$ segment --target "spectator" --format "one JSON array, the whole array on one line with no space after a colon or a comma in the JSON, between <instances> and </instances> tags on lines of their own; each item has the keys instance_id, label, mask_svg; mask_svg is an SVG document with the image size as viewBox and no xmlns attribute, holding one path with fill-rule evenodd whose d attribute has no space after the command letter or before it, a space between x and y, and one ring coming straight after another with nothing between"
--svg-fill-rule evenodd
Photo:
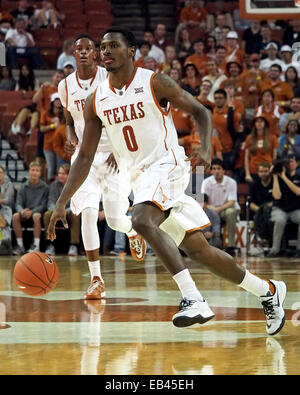
<instances>
[{"instance_id":1,"label":"spectator","mask_svg":"<svg viewBox=\"0 0 300 395\"><path fill-rule=\"evenodd\" d=\"M218 69L224 74L225 74L226 68L226 49L224 46L220 45L216 47L216 54L215 59L217 66Z\"/></svg>"},{"instance_id":2,"label":"spectator","mask_svg":"<svg viewBox=\"0 0 300 395\"><path fill-rule=\"evenodd\" d=\"M142 41L139 46L140 53L141 55L139 59L134 62L135 67L140 67L145 68L145 64L144 59L149 56L149 54L151 47L150 43L146 41Z\"/></svg>"},{"instance_id":3,"label":"spectator","mask_svg":"<svg viewBox=\"0 0 300 395\"><path fill-rule=\"evenodd\" d=\"M244 168L245 141L248 134L246 126L246 121L243 117L238 121L238 125L236 129L235 115L236 113L233 103L233 101L230 97L228 100L227 127L227 129L234 143L232 151L231 162L232 177L238 182L244 182L245 171Z\"/></svg>"},{"instance_id":4,"label":"spectator","mask_svg":"<svg viewBox=\"0 0 300 395\"><path fill-rule=\"evenodd\" d=\"M144 60L145 68L149 70L151 70L156 73L160 73L161 71L161 64L158 64L154 57L152 56L147 56Z\"/></svg>"},{"instance_id":5,"label":"spectator","mask_svg":"<svg viewBox=\"0 0 300 395\"><path fill-rule=\"evenodd\" d=\"M157 24L154 33L154 38L155 36L154 43L155 45L165 52L165 51L168 46L172 46L173 44L166 36L166 25L162 23L158 23L160 24Z\"/></svg>"},{"instance_id":6,"label":"spectator","mask_svg":"<svg viewBox=\"0 0 300 395\"><path fill-rule=\"evenodd\" d=\"M278 64L274 64L270 66L268 74L268 79L259 83L259 91L262 92L267 89L271 89L273 91L274 95L275 104L284 107L289 105L290 101L294 95L291 86L287 83L281 80L280 76L282 71L282 67Z\"/></svg>"},{"instance_id":7,"label":"spectator","mask_svg":"<svg viewBox=\"0 0 300 395\"><path fill-rule=\"evenodd\" d=\"M215 27L210 33L211 36L215 37L217 45L218 46L223 44L223 32L222 30L225 25L226 27L226 14L225 12L221 12L216 16L215 21Z\"/></svg>"},{"instance_id":8,"label":"spectator","mask_svg":"<svg viewBox=\"0 0 300 395\"><path fill-rule=\"evenodd\" d=\"M222 244L221 235L221 222L220 217L216 211L207 207L209 199L207 194L204 194L203 198L203 202L201 205L208 217L210 222L210 226L205 228L203 231L203 233L205 237L209 243L210 244L217 248L221 248Z\"/></svg>"},{"instance_id":9,"label":"spectator","mask_svg":"<svg viewBox=\"0 0 300 395\"><path fill-rule=\"evenodd\" d=\"M58 167L58 172L57 179L50 184L49 189L49 193L47 205L47 211L44 213L43 218L45 229L49 228L48 227L53 210L63 188L67 180L70 168L70 164L65 164ZM70 225L70 244L68 252L68 256L78 256L78 247L80 240L80 216L73 214L70 208L70 202L67 203L66 210L66 215L67 221ZM45 253L51 255L55 255L55 248L52 242L48 241Z\"/></svg>"},{"instance_id":10,"label":"spectator","mask_svg":"<svg viewBox=\"0 0 300 395\"><path fill-rule=\"evenodd\" d=\"M224 89L225 83L227 86L228 82L234 83L237 89L236 94L239 97L241 97L242 88L243 82L243 78L241 77L242 71L242 66L238 63L234 61L226 63L226 70L228 78L221 83L220 85L220 89Z\"/></svg>"},{"instance_id":11,"label":"spectator","mask_svg":"<svg viewBox=\"0 0 300 395\"><path fill-rule=\"evenodd\" d=\"M182 28L199 28L206 29L206 25L207 11L198 0L190 0L189 5L183 7L180 13L179 19L179 23L176 28L175 35L175 42L176 42Z\"/></svg>"},{"instance_id":12,"label":"spectator","mask_svg":"<svg viewBox=\"0 0 300 395\"><path fill-rule=\"evenodd\" d=\"M267 73L269 72L271 66L275 64L279 65L282 70L282 62L278 57L278 51L279 47L276 43L272 41L273 42L268 43L265 48L267 55L267 57L262 60L261 61L259 66L260 67L258 68Z\"/></svg>"},{"instance_id":13,"label":"spectator","mask_svg":"<svg viewBox=\"0 0 300 395\"><path fill-rule=\"evenodd\" d=\"M33 103L37 104L40 112L41 114L48 111L50 107L50 98L52 94L57 92L59 82L64 78L64 74L63 70L55 70L52 75L51 82L46 81L42 84L33 97Z\"/></svg>"},{"instance_id":14,"label":"spectator","mask_svg":"<svg viewBox=\"0 0 300 395\"><path fill-rule=\"evenodd\" d=\"M273 172L273 190L272 192L274 200L271 215L271 220L274 224L273 233L273 240L272 247L267 256L270 257L275 257L279 255L282 239L287 221L289 220L298 225L297 239L295 257L300 257L300 196L300 176L296 174L296 169L299 163L292 157L286 166L282 162L274 165Z\"/></svg>"},{"instance_id":15,"label":"spectator","mask_svg":"<svg viewBox=\"0 0 300 395\"><path fill-rule=\"evenodd\" d=\"M70 61L66 61L64 64L63 70L64 72L65 77L66 77L72 73L74 72L74 68L72 63Z\"/></svg>"},{"instance_id":16,"label":"spectator","mask_svg":"<svg viewBox=\"0 0 300 395\"><path fill-rule=\"evenodd\" d=\"M198 96L196 98L201 104L207 108L212 112L213 112L214 105L215 106L213 102L211 102L208 100L208 96L211 90L212 86L212 82L209 80L204 79L201 81L200 88L200 92Z\"/></svg>"},{"instance_id":17,"label":"spectator","mask_svg":"<svg viewBox=\"0 0 300 395\"><path fill-rule=\"evenodd\" d=\"M262 37L260 33L260 22L257 20L253 20L255 21L251 21L251 23L250 27L244 30L242 38L242 47L246 54L259 53L260 49L261 49Z\"/></svg>"},{"instance_id":18,"label":"spectator","mask_svg":"<svg viewBox=\"0 0 300 395\"><path fill-rule=\"evenodd\" d=\"M283 43L292 47L294 43L299 42L300 42L300 21L297 19L292 19L288 21L288 26L285 28L283 36Z\"/></svg>"},{"instance_id":19,"label":"spectator","mask_svg":"<svg viewBox=\"0 0 300 395\"><path fill-rule=\"evenodd\" d=\"M40 55L39 49L35 46L35 42L32 35L26 31L26 22L23 18L18 18L14 24L14 28L9 29L6 34L5 40L7 47L7 58L9 66L14 69L18 68L17 60L19 56L23 57L27 57L31 63L31 67L35 69L39 69L42 65L42 61Z\"/></svg>"},{"instance_id":20,"label":"spectator","mask_svg":"<svg viewBox=\"0 0 300 395\"><path fill-rule=\"evenodd\" d=\"M17 85L16 90L21 90L25 92L30 91L35 91L37 88L38 82L35 77L34 70L24 63L20 68L19 78L18 81Z\"/></svg>"},{"instance_id":21,"label":"spectator","mask_svg":"<svg viewBox=\"0 0 300 395\"><path fill-rule=\"evenodd\" d=\"M2 66L1 68L0 66L0 91L10 91L15 90L16 84L16 82L14 78L13 77L11 68L6 66Z\"/></svg>"},{"instance_id":22,"label":"spectator","mask_svg":"<svg viewBox=\"0 0 300 395\"><path fill-rule=\"evenodd\" d=\"M181 76L180 71L176 68L171 68L169 71L169 76L181 86L182 85L181 82Z\"/></svg>"},{"instance_id":23,"label":"spectator","mask_svg":"<svg viewBox=\"0 0 300 395\"><path fill-rule=\"evenodd\" d=\"M235 232L239 210L239 206L237 202L237 182L231 178L225 175L224 163L218 158L212 160L211 167L212 175L204 180L201 187L201 192L208 195L208 203L207 207L213 210L219 215L226 225L228 236L228 246L225 251L234 256L235 252Z\"/></svg>"},{"instance_id":24,"label":"spectator","mask_svg":"<svg viewBox=\"0 0 300 395\"><path fill-rule=\"evenodd\" d=\"M266 48L270 43L275 43L278 49L280 47L279 43L273 40L272 39L272 31L271 27L267 24L262 24L260 29L260 33L262 37L262 39L260 49L259 53L260 52L262 59L266 58L268 56Z\"/></svg>"},{"instance_id":25,"label":"spectator","mask_svg":"<svg viewBox=\"0 0 300 395\"><path fill-rule=\"evenodd\" d=\"M171 65L172 61L176 58L176 54L175 47L172 45L170 45L166 47L165 52L165 59L161 66L161 72L168 74L170 69L171 69Z\"/></svg>"},{"instance_id":26,"label":"spectator","mask_svg":"<svg viewBox=\"0 0 300 395\"><path fill-rule=\"evenodd\" d=\"M64 41L62 50L64 51L59 55L59 56L57 60L57 64L56 68L59 70L63 70L64 66L66 62L70 62L71 63L75 71L76 69L76 63L75 59L73 55L74 49L74 40L72 39L68 39Z\"/></svg>"},{"instance_id":27,"label":"spectator","mask_svg":"<svg viewBox=\"0 0 300 395\"><path fill-rule=\"evenodd\" d=\"M215 59L216 55L217 42L216 41L215 37L211 35L209 35L206 37L205 44L205 52L208 57L211 58Z\"/></svg>"},{"instance_id":28,"label":"spectator","mask_svg":"<svg viewBox=\"0 0 300 395\"><path fill-rule=\"evenodd\" d=\"M150 51L148 55L154 58L155 60L158 64L162 64L164 61L165 56L163 51L158 47L154 44L154 36L152 31L150 30L146 30L144 33L143 40L149 42L149 43L151 47ZM135 56L135 60L138 60L141 56L139 49L137 49Z\"/></svg>"},{"instance_id":29,"label":"spectator","mask_svg":"<svg viewBox=\"0 0 300 395\"><path fill-rule=\"evenodd\" d=\"M272 209L273 199L272 193L273 187L273 178L270 171L271 169L271 164L262 162L258 166L258 177L250 186L250 209L253 214L254 228L255 233L258 239L262 245L271 245L272 241L272 225L270 222L270 218Z\"/></svg>"},{"instance_id":30,"label":"spectator","mask_svg":"<svg viewBox=\"0 0 300 395\"><path fill-rule=\"evenodd\" d=\"M34 13L34 7L30 6L29 5L27 0L19 0L17 8L13 9L10 13L13 17L15 20L21 18L25 20L27 29L31 30L32 24L32 20Z\"/></svg>"},{"instance_id":31,"label":"spectator","mask_svg":"<svg viewBox=\"0 0 300 395\"><path fill-rule=\"evenodd\" d=\"M242 82L242 97L244 102L245 108L246 117L249 119L253 119L254 113L255 108L258 107L259 103L260 95L259 97L258 82L263 81L268 77L266 73L259 69L260 58L260 54L251 54L249 57L249 70L244 70L241 76Z\"/></svg>"},{"instance_id":32,"label":"spectator","mask_svg":"<svg viewBox=\"0 0 300 395\"><path fill-rule=\"evenodd\" d=\"M253 121L253 127L250 135L246 138L245 147L245 171L246 175L245 177L246 181L251 182L257 178L258 169L258 165L263 162L270 163L270 164L276 159L277 153L278 143L277 138L273 134L269 134L269 126L267 120L262 116L256 116Z\"/></svg>"},{"instance_id":33,"label":"spectator","mask_svg":"<svg viewBox=\"0 0 300 395\"><path fill-rule=\"evenodd\" d=\"M281 53L281 61L282 71L284 74L287 70L289 68L292 66L296 69L297 73L297 76L300 76L300 67L299 62L293 61L292 60L292 49L291 47L287 45L283 45L281 48L280 55Z\"/></svg>"},{"instance_id":34,"label":"spectator","mask_svg":"<svg viewBox=\"0 0 300 395\"><path fill-rule=\"evenodd\" d=\"M281 115L283 113L283 109L279 107L279 105L274 103L274 98L275 98L273 90L267 89L262 92L261 99L261 105L255 109L255 117L262 116L267 120L269 127L269 133L274 135L278 137L280 135L280 131L278 127L278 123Z\"/></svg>"},{"instance_id":35,"label":"spectator","mask_svg":"<svg viewBox=\"0 0 300 395\"><path fill-rule=\"evenodd\" d=\"M205 45L204 47L204 42L202 39L198 39L193 42L193 45L194 53L186 58L185 63L185 65L189 63L193 63L202 77L205 74L206 70L206 63L209 59L209 57L204 53Z\"/></svg>"},{"instance_id":36,"label":"spectator","mask_svg":"<svg viewBox=\"0 0 300 395\"><path fill-rule=\"evenodd\" d=\"M62 23L65 18L64 14L60 13L54 6L52 2L47 0L42 0L41 8L37 9L35 12L34 16L40 28L47 28L51 26L55 28Z\"/></svg>"},{"instance_id":37,"label":"spectator","mask_svg":"<svg viewBox=\"0 0 300 395\"><path fill-rule=\"evenodd\" d=\"M64 164L69 163L71 158L70 155L65 152L64 147L67 140L66 135L66 123L61 123L63 124L59 125L55 132L52 142L53 148L56 154L56 160L57 168Z\"/></svg>"},{"instance_id":38,"label":"spectator","mask_svg":"<svg viewBox=\"0 0 300 395\"><path fill-rule=\"evenodd\" d=\"M227 52L226 57L226 63L235 61L241 65L243 64L245 54L243 50L239 48L239 38L237 32L233 31L229 31L226 36L226 48Z\"/></svg>"},{"instance_id":39,"label":"spectator","mask_svg":"<svg viewBox=\"0 0 300 395\"><path fill-rule=\"evenodd\" d=\"M297 120L299 125L300 125L300 97L293 97L291 100L289 108L290 112L285 112L280 115L280 118L278 124L279 128L282 133L285 133L287 124L291 120Z\"/></svg>"},{"instance_id":40,"label":"spectator","mask_svg":"<svg viewBox=\"0 0 300 395\"><path fill-rule=\"evenodd\" d=\"M211 59L209 61L208 59L206 66L208 74L206 74L203 78L203 80L207 80L211 81L212 85L211 90L208 97L208 100L214 103L215 99L214 100L214 95L215 91L219 89L221 83L227 78L218 68L215 60Z\"/></svg>"},{"instance_id":41,"label":"spectator","mask_svg":"<svg viewBox=\"0 0 300 395\"><path fill-rule=\"evenodd\" d=\"M231 79L229 79L224 81L221 85L225 91L227 95L227 102L228 106L230 102L231 107L237 112L244 118L245 114L245 109L242 96L241 95L241 88L240 86L240 90L235 81Z\"/></svg>"},{"instance_id":42,"label":"spectator","mask_svg":"<svg viewBox=\"0 0 300 395\"><path fill-rule=\"evenodd\" d=\"M198 96L200 89L201 77L196 67L193 63L188 63L184 66L183 73L183 82L187 88L188 91L194 96Z\"/></svg>"},{"instance_id":43,"label":"spectator","mask_svg":"<svg viewBox=\"0 0 300 395\"><path fill-rule=\"evenodd\" d=\"M180 32L178 39L175 43L175 47L178 58L180 62L184 63L186 58L193 53L193 46L191 41L190 40L189 36L189 32L187 28L183 28Z\"/></svg>"},{"instance_id":44,"label":"spectator","mask_svg":"<svg viewBox=\"0 0 300 395\"><path fill-rule=\"evenodd\" d=\"M31 162L29 166L29 180L22 184L17 193L16 202L16 211L13 215L13 227L16 237L17 244L13 251L13 255L23 255L25 252L23 241L23 237L22 226L33 226L34 230L34 240L30 247L29 252L39 251L41 230L42 226L41 219L46 207L48 197L49 189L48 185L40 179L41 175L41 165L37 162Z\"/></svg>"},{"instance_id":45,"label":"spectator","mask_svg":"<svg viewBox=\"0 0 300 395\"><path fill-rule=\"evenodd\" d=\"M181 79L182 75L182 70L183 68L181 63L180 63L178 59L174 59L171 63L171 68L174 69L174 68L178 70L180 77Z\"/></svg>"},{"instance_id":46,"label":"spectator","mask_svg":"<svg viewBox=\"0 0 300 395\"><path fill-rule=\"evenodd\" d=\"M215 91L214 97L215 105L213 112L212 121L213 126L217 133L217 136L221 142L223 148L222 152L224 163L226 170L232 170L233 166L233 158L234 152L233 150L234 146L234 142L230 133L227 127L228 110L227 99L227 95L225 91L221 89ZM237 130L241 116L239 113L234 113L234 121L235 129Z\"/></svg>"},{"instance_id":47,"label":"spectator","mask_svg":"<svg viewBox=\"0 0 300 395\"><path fill-rule=\"evenodd\" d=\"M12 211L14 207L14 188L12 183L9 179L5 174L4 168L0 165L0 237L0 255L10 255L12 250L11 233Z\"/></svg>"},{"instance_id":48,"label":"spectator","mask_svg":"<svg viewBox=\"0 0 300 395\"><path fill-rule=\"evenodd\" d=\"M290 155L293 155L300 159L300 128L298 120L289 120L286 127L286 132L281 135L278 140L279 146L277 151L278 153L278 157L282 158L286 158Z\"/></svg>"},{"instance_id":49,"label":"spectator","mask_svg":"<svg viewBox=\"0 0 300 395\"><path fill-rule=\"evenodd\" d=\"M51 182L56 174L57 167L56 160L56 154L53 147L53 140L56 130L63 121L63 110L58 93L54 93L51 97L51 102L49 111L41 115L40 124L40 129L43 134L44 132L44 141L43 150L45 157L47 165L47 178L48 182Z\"/></svg>"},{"instance_id":50,"label":"spectator","mask_svg":"<svg viewBox=\"0 0 300 395\"><path fill-rule=\"evenodd\" d=\"M285 72L283 81L284 81L290 85L293 91L294 95L295 96L299 96L300 98L300 88L299 75L296 68L293 66L289 66Z\"/></svg>"}]
</instances>

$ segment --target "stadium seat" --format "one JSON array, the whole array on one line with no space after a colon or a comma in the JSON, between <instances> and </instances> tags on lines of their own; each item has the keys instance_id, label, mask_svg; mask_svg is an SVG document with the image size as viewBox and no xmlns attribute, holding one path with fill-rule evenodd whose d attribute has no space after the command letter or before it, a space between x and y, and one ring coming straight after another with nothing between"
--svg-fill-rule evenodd
<instances>
[{"instance_id":1,"label":"stadium seat","mask_svg":"<svg viewBox=\"0 0 300 395\"><path fill-rule=\"evenodd\" d=\"M32 104L32 100L14 100L16 101L12 101L8 102L6 109L2 116L2 121L1 128L3 136L7 137L10 129L11 124L19 110L25 106Z\"/></svg>"},{"instance_id":2,"label":"stadium seat","mask_svg":"<svg viewBox=\"0 0 300 395\"><path fill-rule=\"evenodd\" d=\"M45 61L49 68L54 69L56 68L57 61L58 55L58 49L56 48L41 48L40 52L43 59Z\"/></svg>"}]
</instances>

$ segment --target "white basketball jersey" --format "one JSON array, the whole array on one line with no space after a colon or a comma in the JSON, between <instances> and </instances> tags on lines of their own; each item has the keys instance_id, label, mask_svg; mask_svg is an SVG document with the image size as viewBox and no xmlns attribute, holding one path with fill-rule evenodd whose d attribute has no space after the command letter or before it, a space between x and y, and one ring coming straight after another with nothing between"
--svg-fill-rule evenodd
<instances>
[{"instance_id":1,"label":"white basketball jersey","mask_svg":"<svg viewBox=\"0 0 300 395\"><path fill-rule=\"evenodd\" d=\"M178 145L177 133L172 118L171 111L166 111L161 108L153 92L153 77L156 74L149 70L141 68L136 68L131 79L121 91L118 91L111 86L108 78L100 84L94 93L94 110L105 126L116 160L124 167L131 172L138 172L143 171L153 163L167 163L176 165L179 164L186 166L184 149Z\"/></svg>"},{"instance_id":2,"label":"white basketball jersey","mask_svg":"<svg viewBox=\"0 0 300 395\"><path fill-rule=\"evenodd\" d=\"M96 87L107 78L107 71L102 67L97 66L97 71L93 78L86 80L80 80L76 71L72 73L59 83L58 91L63 106L70 112L74 122L75 131L79 142L78 149L79 149L82 142L85 124L84 117L84 109L86 98L95 91ZM108 152L107 151L111 152L111 147L109 143L105 129L103 127L102 135L96 151Z\"/></svg>"}]
</instances>

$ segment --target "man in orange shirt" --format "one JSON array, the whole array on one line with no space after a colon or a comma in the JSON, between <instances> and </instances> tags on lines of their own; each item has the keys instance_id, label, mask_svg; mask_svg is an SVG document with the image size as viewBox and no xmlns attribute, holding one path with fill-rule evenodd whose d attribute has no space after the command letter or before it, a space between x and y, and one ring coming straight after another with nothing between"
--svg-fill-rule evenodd
<instances>
[{"instance_id":1,"label":"man in orange shirt","mask_svg":"<svg viewBox=\"0 0 300 395\"><path fill-rule=\"evenodd\" d=\"M268 79L259 83L258 85L260 93L267 89L271 89L274 94L275 104L284 107L289 105L291 100L294 96L292 88L287 82L281 81L280 77L282 70L281 66L278 64L273 64L270 68L268 75Z\"/></svg>"},{"instance_id":2,"label":"man in orange shirt","mask_svg":"<svg viewBox=\"0 0 300 395\"><path fill-rule=\"evenodd\" d=\"M227 127L227 118L228 114L227 95L224 89L219 89L214 92L215 107L213 111L212 122L214 129L216 129L218 136L223 148L222 153L224 162L225 162L227 169L231 169L233 164L231 158L232 160L234 142ZM235 128L237 129L242 115L235 111L234 120Z\"/></svg>"},{"instance_id":3,"label":"man in orange shirt","mask_svg":"<svg viewBox=\"0 0 300 395\"><path fill-rule=\"evenodd\" d=\"M235 96L239 98L240 100L242 97L242 87L243 81L241 77L242 70L242 66L238 63L235 61L231 61L226 64L226 70L228 77L226 80L222 81L220 85L220 89L224 89L227 84L228 86L228 82L234 83L236 87L236 89Z\"/></svg>"},{"instance_id":4,"label":"man in orange shirt","mask_svg":"<svg viewBox=\"0 0 300 395\"><path fill-rule=\"evenodd\" d=\"M220 45L216 47L215 60L217 64L219 70L223 73L225 73L226 69L226 56L227 52L225 47L222 45Z\"/></svg>"},{"instance_id":5,"label":"man in orange shirt","mask_svg":"<svg viewBox=\"0 0 300 395\"><path fill-rule=\"evenodd\" d=\"M206 29L207 12L205 8L201 7L199 0L190 0L189 5L183 8L180 13L179 19L179 23L177 26L175 33L175 38L174 42L178 42L180 31L184 28L199 28Z\"/></svg>"},{"instance_id":6,"label":"man in orange shirt","mask_svg":"<svg viewBox=\"0 0 300 395\"><path fill-rule=\"evenodd\" d=\"M50 99L51 95L57 92L59 83L65 76L63 70L57 70L53 73L52 77L52 81L50 82L47 81L43 83L34 95L32 99L33 103L37 104L39 109L41 113L43 112L47 112L50 108Z\"/></svg>"},{"instance_id":7,"label":"man in orange shirt","mask_svg":"<svg viewBox=\"0 0 300 395\"><path fill-rule=\"evenodd\" d=\"M215 104L208 100L208 98L207 98L211 90L212 86L212 82L209 80L204 79L201 81L200 88L200 92L198 96L196 98L201 104L207 108L212 112L215 105Z\"/></svg>"},{"instance_id":8,"label":"man in orange shirt","mask_svg":"<svg viewBox=\"0 0 300 395\"><path fill-rule=\"evenodd\" d=\"M140 52L141 56L139 59L134 62L135 67L140 67L145 68L145 65L144 60L149 54L151 47L150 43L147 41L142 41L139 47Z\"/></svg>"},{"instance_id":9,"label":"man in orange shirt","mask_svg":"<svg viewBox=\"0 0 300 395\"><path fill-rule=\"evenodd\" d=\"M187 57L185 61L185 65L189 63L193 63L197 68L199 72L202 76L206 74L206 62L210 59L204 52L205 47L204 42L202 39L196 39L193 44L194 54L191 55Z\"/></svg>"}]
</instances>

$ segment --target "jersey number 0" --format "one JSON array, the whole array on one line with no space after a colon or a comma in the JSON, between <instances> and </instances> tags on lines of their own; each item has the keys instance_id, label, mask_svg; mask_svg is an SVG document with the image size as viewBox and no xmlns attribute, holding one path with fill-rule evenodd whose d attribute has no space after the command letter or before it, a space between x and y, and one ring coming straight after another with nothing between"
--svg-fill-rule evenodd
<instances>
[{"instance_id":1,"label":"jersey number 0","mask_svg":"<svg viewBox=\"0 0 300 395\"><path fill-rule=\"evenodd\" d=\"M136 140L133 129L131 126L124 126L122 130L127 147L129 151L134 152L138 150L138 146Z\"/></svg>"}]
</instances>

